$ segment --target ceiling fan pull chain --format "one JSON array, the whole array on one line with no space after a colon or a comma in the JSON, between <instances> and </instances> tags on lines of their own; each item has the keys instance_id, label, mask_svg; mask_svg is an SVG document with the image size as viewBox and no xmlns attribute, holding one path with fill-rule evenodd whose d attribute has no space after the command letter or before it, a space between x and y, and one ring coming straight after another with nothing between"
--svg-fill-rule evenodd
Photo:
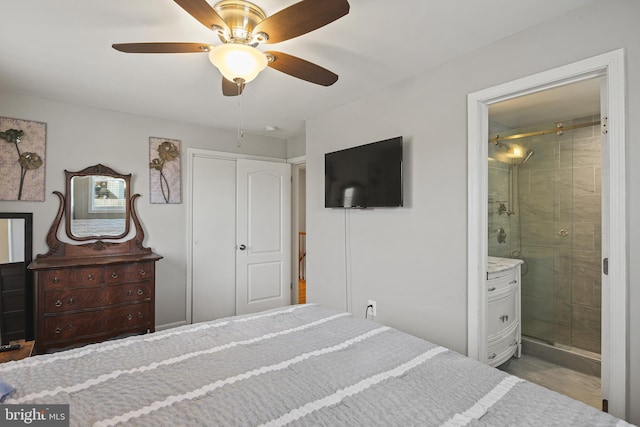
<instances>
[{"instance_id":1,"label":"ceiling fan pull chain","mask_svg":"<svg viewBox=\"0 0 640 427\"><path fill-rule=\"evenodd\" d=\"M237 147L240 148L241 146L241 140L244 136L243 128L242 113L242 92L243 94L242 87L243 83L240 79L236 79L237 88L238 92L238 114L237 125L238 129L237 140Z\"/></svg>"}]
</instances>

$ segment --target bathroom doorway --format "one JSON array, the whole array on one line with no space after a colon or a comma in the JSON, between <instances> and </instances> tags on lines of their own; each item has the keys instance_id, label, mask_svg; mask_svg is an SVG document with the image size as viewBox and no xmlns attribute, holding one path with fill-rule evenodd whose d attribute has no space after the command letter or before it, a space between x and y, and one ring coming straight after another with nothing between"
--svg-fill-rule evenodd
<instances>
[{"instance_id":1,"label":"bathroom doorway","mask_svg":"<svg viewBox=\"0 0 640 427\"><path fill-rule=\"evenodd\" d=\"M627 294L628 282L626 270L627 254L626 244L627 226L625 192L625 102L624 51L617 50L473 93L468 96L469 130L468 141L469 205L468 228L468 355L482 361L487 360L487 345L483 342L487 312L486 292L487 262L489 239L487 227L489 221L488 166L489 106L535 93L595 78L603 78L600 91L602 101L601 112L603 129L601 189L602 195L602 259L598 262L602 283L601 351L602 355L602 391L603 405L607 405L610 413L625 418L626 412L627 346L626 342L627 324ZM537 154L533 153L523 167L531 166Z\"/></svg>"},{"instance_id":2,"label":"bathroom doorway","mask_svg":"<svg viewBox=\"0 0 640 427\"><path fill-rule=\"evenodd\" d=\"M522 318L523 334L535 340L560 347L600 355L601 281L600 273L602 220L600 85L600 77L587 80L491 105L489 109L488 220L489 238L487 255L522 259ZM543 108L547 104L554 105L555 109Z\"/></svg>"},{"instance_id":3,"label":"bathroom doorway","mask_svg":"<svg viewBox=\"0 0 640 427\"><path fill-rule=\"evenodd\" d=\"M559 376L563 376L561 391L600 409L602 401L600 389L601 361L601 319L602 285L600 263L602 256L602 127L600 111L600 96L601 76L497 103L489 105L488 173L488 256L521 259L521 318L523 359L510 361L502 369L553 389ZM576 380L574 388L565 386Z\"/></svg>"}]
</instances>

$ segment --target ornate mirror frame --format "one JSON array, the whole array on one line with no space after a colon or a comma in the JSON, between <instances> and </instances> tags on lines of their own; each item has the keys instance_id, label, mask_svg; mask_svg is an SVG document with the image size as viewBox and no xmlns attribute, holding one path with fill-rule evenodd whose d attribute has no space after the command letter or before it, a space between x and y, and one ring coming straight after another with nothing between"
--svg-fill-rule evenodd
<instances>
[{"instance_id":1,"label":"ornate mirror frame","mask_svg":"<svg viewBox=\"0 0 640 427\"><path fill-rule=\"evenodd\" d=\"M131 205L130 194L131 174L125 175L119 173L112 169L101 164L89 167L77 172L65 171L66 186L65 223L66 234L68 238L78 241L95 240L114 240L123 238L129 233ZM122 233L116 235L112 234L102 234L84 235L80 236L73 233L72 226L75 205L79 204L76 195L77 191L74 191L74 178L87 177L94 177L94 176L115 178L124 180L124 201L125 205L124 212L124 229ZM102 219L94 219L86 221L99 221ZM91 191L91 187L87 186L87 190ZM87 196L87 203L89 199Z\"/></svg>"},{"instance_id":2,"label":"ornate mirror frame","mask_svg":"<svg viewBox=\"0 0 640 427\"><path fill-rule=\"evenodd\" d=\"M45 254L39 254L30 267L35 269L47 259L74 258L81 258L103 256L120 256L144 253L151 253L151 249L143 246L144 233L135 209L135 201L141 194L135 194L129 198L130 182L131 175L122 175L103 165L99 164L76 172L65 171L67 195L66 196L57 191L52 192L60 199L59 209L46 237L46 242L50 250ZM85 175L111 176L124 177L127 187L126 198L126 232L119 236L93 236L89 238L75 239L69 236L69 231L65 234L73 240L94 240L83 244L73 244L61 241L58 237L58 230L66 209L66 218L70 217L70 182L71 177ZM124 237L129 233L129 222L133 222L135 234L130 240L113 242L103 241L107 239L112 240ZM70 227L67 220L66 228Z\"/></svg>"}]
</instances>

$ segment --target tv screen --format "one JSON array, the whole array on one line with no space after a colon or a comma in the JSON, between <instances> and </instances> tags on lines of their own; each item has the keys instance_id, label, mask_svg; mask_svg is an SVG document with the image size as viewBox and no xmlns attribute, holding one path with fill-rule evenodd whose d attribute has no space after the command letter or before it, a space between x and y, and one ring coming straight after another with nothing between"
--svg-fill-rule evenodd
<instances>
[{"instance_id":1,"label":"tv screen","mask_svg":"<svg viewBox=\"0 0 640 427\"><path fill-rule=\"evenodd\" d=\"M403 141L402 136L325 154L325 208L338 208L398 207L403 205L402 180Z\"/></svg>"}]
</instances>

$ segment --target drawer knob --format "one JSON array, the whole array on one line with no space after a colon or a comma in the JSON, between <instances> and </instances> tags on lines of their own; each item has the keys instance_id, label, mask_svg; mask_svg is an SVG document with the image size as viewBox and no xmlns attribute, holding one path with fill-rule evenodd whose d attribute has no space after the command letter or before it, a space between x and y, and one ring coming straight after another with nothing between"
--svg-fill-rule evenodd
<instances>
[{"instance_id":1,"label":"drawer knob","mask_svg":"<svg viewBox=\"0 0 640 427\"><path fill-rule=\"evenodd\" d=\"M130 312L129 315L128 313L126 317L127 319L128 320L132 320L133 318L133 316Z\"/></svg>"},{"instance_id":2,"label":"drawer knob","mask_svg":"<svg viewBox=\"0 0 640 427\"><path fill-rule=\"evenodd\" d=\"M75 303L73 302L75 302L73 297L70 297L68 303L71 305Z\"/></svg>"},{"instance_id":3,"label":"drawer knob","mask_svg":"<svg viewBox=\"0 0 640 427\"><path fill-rule=\"evenodd\" d=\"M127 292L127 296L132 296L133 294L133 292L130 288Z\"/></svg>"},{"instance_id":4,"label":"drawer knob","mask_svg":"<svg viewBox=\"0 0 640 427\"><path fill-rule=\"evenodd\" d=\"M488 358L491 360L496 358L498 356L496 355L498 354L494 353Z\"/></svg>"},{"instance_id":5,"label":"drawer knob","mask_svg":"<svg viewBox=\"0 0 640 427\"><path fill-rule=\"evenodd\" d=\"M88 274L87 279L90 281L94 280L94 275L92 274Z\"/></svg>"},{"instance_id":6,"label":"drawer knob","mask_svg":"<svg viewBox=\"0 0 640 427\"><path fill-rule=\"evenodd\" d=\"M496 290L496 287L492 287L487 290L490 292L492 292Z\"/></svg>"},{"instance_id":7,"label":"drawer knob","mask_svg":"<svg viewBox=\"0 0 640 427\"><path fill-rule=\"evenodd\" d=\"M112 272L111 275L112 278L114 279L118 278L118 273L116 272Z\"/></svg>"},{"instance_id":8,"label":"drawer knob","mask_svg":"<svg viewBox=\"0 0 640 427\"><path fill-rule=\"evenodd\" d=\"M54 304L56 308L57 307L61 307L63 305L62 301L58 299L59 300L56 300Z\"/></svg>"},{"instance_id":9,"label":"drawer knob","mask_svg":"<svg viewBox=\"0 0 640 427\"><path fill-rule=\"evenodd\" d=\"M59 279L58 277L54 277L52 280L53 283L55 284L59 283Z\"/></svg>"},{"instance_id":10,"label":"drawer knob","mask_svg":"<svg viewBox=\"0 0 640 427\"><path fill-rule=\"evenodd\" d=\"M509 315L502 315L501 314L500 319L503 323L508 321L509 319Z\"/></svg>"},{"instance_id":11,"label":"drawer knob","mask_svg":"<svg viewBox=\"0 0 640 427\"><path fill-rule=\"evenodd\" d=\"M143 316L144 316L142 312L138 312L138 318L143 318Z\"/></svg>"},{"instance_id":12,"label":"drawer knob","mask_svg":"<svg viewBox=\"0 0 640 427\"><path fill-rule=\"evenodd\" d=\"M142 289L138 289L137 292L138 295L141 296L145 293L144 292Z\"/></svg>"},{"instance_id":13,"label":"drawer knob","mask_svg":"<svg viewBox=\"0 0 640 427\"><path fill-rule=\"evenodd\" d=\"M55 332L56 334L60 334L62 331L63 330L59 327L56 327Z\"/></svg>"},{"instance_id":14,"label":"drawer knob","mask_svg":"<svg viewBox=\"0 0 640 427\"><path fill-rule=\"evenodd\" d=\"M140 276L145 276L146 274L146 273L144 269L140 269L141 270L139 272Z\"/></svg>"}]
</instances>

